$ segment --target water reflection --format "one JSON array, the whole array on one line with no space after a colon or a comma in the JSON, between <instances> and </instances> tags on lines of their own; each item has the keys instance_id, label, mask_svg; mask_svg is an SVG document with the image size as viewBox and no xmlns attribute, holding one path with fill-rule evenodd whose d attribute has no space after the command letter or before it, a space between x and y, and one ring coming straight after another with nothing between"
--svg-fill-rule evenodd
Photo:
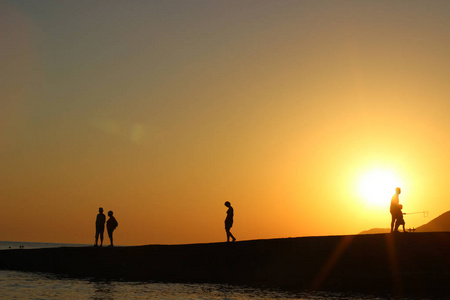
<instances>
[{"instance_id":1,"label":"water reflection","mask_svg":"<svg viewBox=\"0 0 450 300\"><path fill-rule=\"evenodd\" d=\"M290 292L280 290L260 289L247 287L218 284L184 284L168 283L134 282L102 281L83 279L73 279L46 274L14 271L0 271L0 299L58 299L62 300L77 299L109 300L146 299L183 300L187 299L198 300L232 300L265 299L269 300L280 299L334 299L338 300L347 299L377 299L366 295L344 295L324 293Z\"/></svg>"}]
</instances>

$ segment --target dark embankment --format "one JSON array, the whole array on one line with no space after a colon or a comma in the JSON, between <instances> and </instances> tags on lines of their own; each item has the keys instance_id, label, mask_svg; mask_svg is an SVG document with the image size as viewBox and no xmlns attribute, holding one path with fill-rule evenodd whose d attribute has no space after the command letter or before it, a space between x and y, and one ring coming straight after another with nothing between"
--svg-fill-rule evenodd
<instances>
[{"instance_id":1,"label":"dark embankment","mask_svg":"<svg viewBox=\"0 0 450 300\"><path fill-rule=\"evenodd\" d=\"M418 233L293 238L222 243L183 245L156 245L129 247L103 248L61 248L0 251L0 268L5 269L59 273L70 276L106 279L135 280L174 282L202 282L238 284L267 287L358 292L378 294L429 296L436 295L441 296L450 295L450 232Z\"/></svg>"}]
</instances>

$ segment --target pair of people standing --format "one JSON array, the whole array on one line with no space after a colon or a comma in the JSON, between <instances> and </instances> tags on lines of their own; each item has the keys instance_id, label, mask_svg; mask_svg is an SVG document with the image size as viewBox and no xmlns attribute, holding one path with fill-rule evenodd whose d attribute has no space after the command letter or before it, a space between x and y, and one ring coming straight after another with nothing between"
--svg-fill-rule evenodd
<instances>
[{"instance_id":1,"label":"pair of people standing","mask_svg":"<svg viewBox=\"0 0 450 300\"><path fill-rule=\"evenodd\" d=\"M103 207L99 207L99 212L96 219L96 224L95 245L93 246L98 246L98 239L100 236L100 246L101 248L103 244L103 240L105 225L105 221L106 225L108 234L110 241L110 247L114 247L113 240L113 231L117 228L118 224L118 223L114 216L112 211L108 212L109 219L106 221L106 217L103 212Z\"/></svg>"},{"instance_id":2,"label":"pair of people standing","mask_svg":"<svg viewBox=\"0 0 450 300\"><path fill-rule=\"evenodd\" d=\"M403 213L402 211L403 205L399 203L399 195L401 192L401 190L398 186L395 191L395 193L391 199L390 211L392 219L391 220L391 233L394 232L398 232L398 228L401 224L403 227L403 232L406 232L405 227L405 222L403 217Z\"/></svg>"}]
</instances>

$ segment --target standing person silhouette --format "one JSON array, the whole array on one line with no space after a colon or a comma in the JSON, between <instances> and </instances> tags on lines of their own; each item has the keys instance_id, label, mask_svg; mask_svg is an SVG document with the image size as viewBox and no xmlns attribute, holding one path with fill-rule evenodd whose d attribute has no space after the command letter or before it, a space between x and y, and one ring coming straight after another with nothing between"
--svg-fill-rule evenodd
<instances>
[{"instance_id":1,"label":"standing person silhouette","mask_svg":"<svg viewBox=\"0 0 450 300\"><path fill-rule=\"evenodd\" d=\"M112 211L109 211L108 214L109 218L107 222L106 223L107 230L110 241L110 246L108 247L112 247L114 246L113 241L113 231L117 228L118 224L118 223L114 216Z\"/></svg>"},{"instance_id":2,"label":"standing person silhouette","mask_svg":"<svg viewBox=\"0 0 450 300\"><path fill-rule=\"evenodd\" d=\"M399 204L399 213L398 217L396 221L395 227L395 231L398 231L399 226L402 225L403 227L403 232L406 233L408 232L405 229L405 225L404 216L403 218L404 213L402 211L403 205L401 204Z\"/></svg>"},{"instance_id":3,"label":"standing person silhouette","mask_svg":"<svg viewBox=\"0 0 450 300\"><path fill-rule=\"evenodd\" d=\"M231 205L230 202L226 201L225 204L226 207L228 207L227 214L227 216L225 220L225 228L227 235L227 242L231 241L230 240L230 236L232 238L232 242L235 242L236 240L236 239L232 234L230 231L231 228L233 224L234 210Z\"/></svg>"},{"instance_id":4,"label":"standing person silhouette","mask_svg":"<svg viewBox=\"0 0 450 300\"><path fill-rule=\"evenodd\" d=\"M103 213L103 209L101 206L99 209L99 214L97 214L96 223L95 243L95 245L93 246L97 247L98 245L98 239L100 235L100 247L102 247L104 234L105 225L106 217Z\"/></svg>"},{"instance_id":5,"label":"standing person silhouette","mask_svg":"<svg viewBox=\"0 0 450 300\"><path fill-rule=\"evenodd\" d=\"M399 201L399 195L401 192L401 188L397 187L394 194L391 199L390 211L391 215L391 233L395 231L398 231L399 223L399 219L402 218L402 213Z\"/></svg>"}]
</instances>

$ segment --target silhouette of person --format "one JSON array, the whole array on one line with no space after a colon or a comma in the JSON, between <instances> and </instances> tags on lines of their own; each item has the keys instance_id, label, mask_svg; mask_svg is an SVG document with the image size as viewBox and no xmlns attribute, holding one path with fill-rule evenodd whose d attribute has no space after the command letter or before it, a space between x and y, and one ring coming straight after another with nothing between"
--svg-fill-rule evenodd
<instances>
[{"instance_id":1,"label":"silhouette of person","mask_svg":"<svg viewBox=\"0 0 450 300\"><path fill-rule=\"evenodd\" d=\"M399 218L403 218L400 205L399 202L399 195L401 192L401 188L397 187L394 194L391 199L390 211L391 215L391 233L395 231L398 231L398 226L401 224L397 224L399 219Z\"/></svg>"},{"instance_id":2,"label":"silhouette of person","mask_svg":"<svg viewBox=\"0 0 450 300\"><path fill-rule=\"evenodd\" d=\"M100 235L100 247L102 246L103 242L105 225L106 217L103 213L103 209L101 206L99 209L99 214L97 214L96 223L95 243L95 245L93 246L98 246L98 239Z\"/></svg>"},{"instance_id":3,"label":"silhouette of person","mask_svg":"<svg viewBox=\"0 0 450 300\"><path fill-rule=\"evenodd\" d=\"M227 242L229 242L231 238L234 243L236 240L236 239L232 234L230 231L231 228L233 224L234 210L231 205L230 202L226 201L225 204L226 207L228 207L227 214L227 216L225 220L225 228L227 235Z\"/></svg>"},{"instance_id":4,"label":"silhouette of person","mask_svg":"<svg viewBox=\"0 0 450 300\"><path fill-rule=\"evenodd\" d=\"M114 246L113 241L113 231L117 228L118 224L118 223L114 216L112 211L109 211L108 214L109 218L107 222L106 223L107 230L110 241L110 247L112 247Z\"/></svg>"},{"instance_id":5,"label":"silhouette of person","mask_svg":"<svg viewBox=\"0 0 450 300\"><path fill-rule=\"evenodd\" d=\"M395 225L395 229L396 233L398 230L398 228L401 224L403 227L403 232L406 233L407 231L405 229L405 225L404 216L403 218L404 213L401 211L403 207L403 205L401 204L399 204L399 207L400 211Z\"/></svg>"}]
</instances>

